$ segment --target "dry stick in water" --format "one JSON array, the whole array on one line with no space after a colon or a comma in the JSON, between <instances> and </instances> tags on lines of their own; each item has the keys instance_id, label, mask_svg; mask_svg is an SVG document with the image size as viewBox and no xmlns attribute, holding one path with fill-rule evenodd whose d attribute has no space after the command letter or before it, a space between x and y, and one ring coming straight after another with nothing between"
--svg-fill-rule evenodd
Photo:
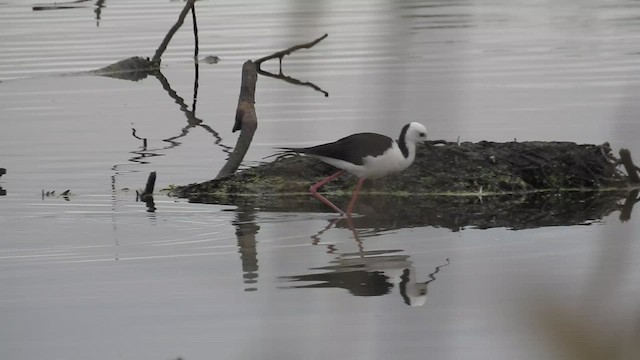
<instances>
[{"instance_id":1,"label":"dry stick in water","mask_svg":"<svg viewBox=\"0 0 640 360\"><path fill-rule=\"evenodd\" d=\"M151 61L155 64L160 64L161 57L163 53L166 49L170 41L173 36L182 25L187 14L194 6L195 0L188 0L179 16L177 21L169 31L160 45Z\"/></svg>"},{"instance_id":2,"label":"dry stick in water","mask_svg":"<svg viewBox=\"0 0 640 360\"><path fill-rule=\"evenodd\" d=\"M636 184L640 184L640 178L638 174L638 168L634 164L632 160L630 151L624 148L619 150L620 157L620 161L624 166L629 178L631 183Z\"/></svg>"},{"instance_id":3,"label":"dry stick in water","mask_svg":"<svg viewBox=\"0 0 640 360\"><path fill-rule=\"evenodd\" d=\"M140 201L145 201L147 208L147 212L155 212L156 209L154 201L153 194L156 178L156 172L154 171L149 174L145 189L138 197Z\"/></svg>"},{"instance_id":4,"label":"dry stick in water","mask_svg":"<svg viewBox=\"0 0 640 360\"><path fill-rule=\"evenodd\" d=\"M154 171L149 174L145 188L142 193L139 193L138 196L141 201L147 201L148 198L153 198L153 194L155 185L156 177L156 172Z\"/></svg>"},{"instance_id":5,"label":"dry stick in water","mask_svg":"<svg viewBox=\"0 0 640 360\"><path fill-rule=\"evenodd\" d=\"M216 178L222 178L233 174L239 167L251 143L254 134L257 128L257 117L254 106L255 98L255 89L257 78L256 66L250 59L243 64L241 88L236 113L235 121L233 131L242 130L239 136L235 147L225 164L218 174Z\"/></svg>"}]
</instances>

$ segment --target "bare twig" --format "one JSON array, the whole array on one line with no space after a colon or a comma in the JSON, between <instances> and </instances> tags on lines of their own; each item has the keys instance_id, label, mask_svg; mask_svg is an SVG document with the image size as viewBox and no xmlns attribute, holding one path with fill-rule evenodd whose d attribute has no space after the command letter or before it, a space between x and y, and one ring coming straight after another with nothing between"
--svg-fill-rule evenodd
<instances>
[{"instance_id":1,"label":"bare twig","mask_svg":"<svg viewBox=\"0 0 640 360\"><path fill-rule=\"evenodd\" d=\"M199 49L198 30L197 25L197 21L195 9L195 5L192 5L191 9L193 26L194 38L194 59L197 61Z\"/></svg>"},{"instance_id":2,"label":"bare twig","mask_svg":"<svg viewBox=\"0 0 640 360\"><path fill-rule=\"evenodd\" d=\"M303 44L296 45L289 48L258 59L254 61L255 65L256 65L257 69L260 69L260 65L265 61L276 58L278 58L280 62L280 68L282 63L282 58L287 55L290 55L291 53L300 49L308 49L314 46L319 42L326 38L329 34L324 34L324 35L311 42Z\"/></svg>"},{"instance_id":3,"label":"bare twig","mask_svg":"<svg viewBox=\"0 0 640 360\"><path fill-rule=\"evenodd\" d=\"M198 32L196 14L195 9L195 5L191 8L193 26L194 38L194 55L195 77L194 85L193 98L192 111L195 117L198 90L199 68L198 55L199 51L199 47Z\"/></svg>"}]
</instances>

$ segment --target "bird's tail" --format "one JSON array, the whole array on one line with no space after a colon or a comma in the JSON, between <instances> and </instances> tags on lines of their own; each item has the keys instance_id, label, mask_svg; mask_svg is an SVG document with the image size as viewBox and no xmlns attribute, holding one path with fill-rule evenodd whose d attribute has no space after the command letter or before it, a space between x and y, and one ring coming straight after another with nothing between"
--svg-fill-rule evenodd
<instances>
[{"instance_id":1,"label":"bird's tail","mask_svg":"<svg viewBox=\"0 0 640 360\"><path fill-rule=\"evenodd\" d=\"M268 159L269 158L276 157L276 160L280 160L280 159L292 156L298 156L300 153L298 148L279 147L274 149L278 150L273 154L272 154L262 158L264 159Z\"/></svg>"}]
</instances>

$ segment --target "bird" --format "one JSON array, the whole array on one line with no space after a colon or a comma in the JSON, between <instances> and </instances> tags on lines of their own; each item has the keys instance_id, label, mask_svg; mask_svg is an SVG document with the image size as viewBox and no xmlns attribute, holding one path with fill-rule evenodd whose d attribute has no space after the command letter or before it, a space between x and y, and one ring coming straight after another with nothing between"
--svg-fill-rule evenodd
<instances>
[{"instance_id":1,"label":"bird","mask_svg":"<svg viewBox=\"0 0 640 360\"><path fill-rule=\"evenodd\" d=\"M283 150L313 157L333 166L340 170L310 186L310 194L343 216L350 217L363 183L367 179L374 179L383 177L390 174L403 171L413 163L416 153L416 144L425 142L427 137L427 131L425 126L418 122L412 122L403 126L398 141L387 136L369 132L353 134L332 142L309 147L292 147L280 148ZM350 173L359 178L346 211L343 211L319 193L318 189L345 173Z\"/></svg>"}]
</instances>

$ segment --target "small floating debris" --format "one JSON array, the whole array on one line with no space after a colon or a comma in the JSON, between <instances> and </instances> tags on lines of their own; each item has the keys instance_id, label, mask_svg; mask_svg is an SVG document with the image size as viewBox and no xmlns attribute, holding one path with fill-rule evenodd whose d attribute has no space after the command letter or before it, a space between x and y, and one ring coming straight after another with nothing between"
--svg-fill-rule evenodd
<instances>
[{"instance_id":1,"label":"small floating debris","mask_svg":"<svg viewBox=\"0 0 640 360\"><path fill-rule=\"evenodd\" d=\"M60 197L66 200L67 201L69 201L69 197L73 195L70 191L70 189L68 189L60 193L56 196L56 192L55 190L49 191L45 191L44 188L41 192L42 201L46 198L52 197Z\"/></svg>"},{"instance_id":2,"label":"small floating debris","mask_svg":"<svg viewBox=\"0 0 640 360\"><path fill-rule=\"evenodd\" d=\"M210 55L202 58L198 61L201 63L214 64L216 64L221 60L218 56L214 56Z\"/></svg>"}]
</instances>

